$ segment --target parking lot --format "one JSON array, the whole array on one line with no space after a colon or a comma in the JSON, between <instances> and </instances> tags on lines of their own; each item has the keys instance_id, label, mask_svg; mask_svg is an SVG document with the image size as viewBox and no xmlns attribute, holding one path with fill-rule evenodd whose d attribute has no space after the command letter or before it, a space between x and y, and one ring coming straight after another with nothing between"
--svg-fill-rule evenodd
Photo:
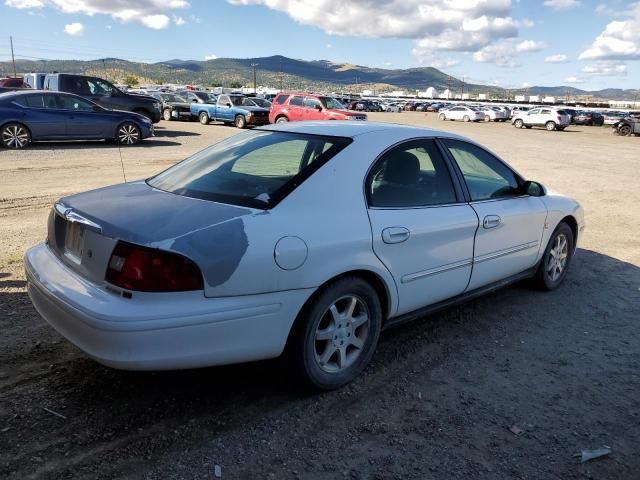
<instances>
[{"instance_id":1,"label":"parking lot","mask_svg":"<svg viewBox=\"0 0 640 480\"><path fill-rule=\"evenodd\" d=\"M587 229L564 286L547 294L518 285L385 333L371 367L351 385L332 393L306 397L288 384L277 361L183 372L131 373L112 370L91 361L41 320L26 295L22 258L25 249L44 239L50 205L59 197L84 190L149 176L221 139L239 132L233 127L185 122L160 122L153 137L136 146L124 147L99 142L39 144L22 151L0 150L0 328L0 478L214 478L216 464L222 468L222 478L334 478L507 479L638 478L640 436L640 322L640 191L636 188L640 138L612 136L610 128L572 126L562 132L516 129L508 123L441 122L434 113L369 113L369 120L405 123L453 131L469 137L493 150L528 178L575 198L584 205ZM573 454L606 445L613 450L609 457L582 464Z\"/></svg>"}]
</instances>

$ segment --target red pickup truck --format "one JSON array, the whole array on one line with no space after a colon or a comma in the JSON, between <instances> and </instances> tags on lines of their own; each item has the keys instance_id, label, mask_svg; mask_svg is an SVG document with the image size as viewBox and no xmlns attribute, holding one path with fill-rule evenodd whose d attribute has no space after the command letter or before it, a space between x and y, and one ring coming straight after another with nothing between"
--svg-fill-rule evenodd
<instances>
[{"instance_id":1,"label":"red pickup truck","mask_svg":"<svg viewBox=\"0 0 640 480\"><path fill-rule=\"evenodd\" d=\"M335 120L367 120L367 116L359 112L349 111L339 101L334 98L327 96L308 93L290 92L278 94L272 103L269 118L270 123L281 123L291 121Z\"/></svg>"}]
</instances>

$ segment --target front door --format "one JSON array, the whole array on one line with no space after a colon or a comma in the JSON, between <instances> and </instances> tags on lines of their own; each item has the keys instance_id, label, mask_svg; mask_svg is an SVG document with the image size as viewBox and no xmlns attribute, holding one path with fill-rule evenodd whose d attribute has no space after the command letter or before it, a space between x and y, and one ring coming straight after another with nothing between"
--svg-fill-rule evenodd
<instances>
[{"instance_id":1,"label":"front door","mask_svg":"<svg viewBox=\"0 0 640 480\"><path fill-rule=\"evenodd\" d=\"M225 122L233 120L233 115L231 98L227 95L222 95L218 97L216 108L215 119L219 121L225 121Z\"/></svg>"},{"instance_id":2,"label":"front door","mask_svg":"<svg viewBox=\"0 0 640 480\"><path fill-rule=\"evenodd\" d=\"M387 152L374 166L367 179L366 188L369 215L372 229L374 251L392 274L398 289L399 307L397 314L406 313L462 293L465 289L470 278L473 253L473 243L478 221L474 211L461 197L454 187L450 171L434 140L426 139L404 143Z\"/></svg>"},{"instance_id":3,"label":"front door","mask_svg":"<svg viewBox=\"0 0 640 480\"><path fill-rule=\"evenodd\" d=\"M321 120L325 119L322 105L319 100L313 97L304 97L303 119L311 121L315 120Z\"/></svg>"},{"instance_id":4,"label":"front door","mask_svg":"<svg viewBox=\"0 0 640 480\"><path fill-rule=\"evenodd\" d=\"M76 96L59 94L56 96L59 107L65 114L67 136L75 138L83 138L98 139L111 137L115 136L115 129L112 125L110 112L98 112L94 111L94 104Z\"/></svg>"},{"instance_id":5,"label":"front door","mask_svg":"<svg viewBox=\"0 0 640 480\"><path fill-rule=\"evenodd\" d=\"M463 175L471 200L470 204L478 215L479 223L473 258L473 270L468 291L522 272L534 266L539 252L547 214L546 206L541 199L523 194L520 179L507 165L485 150L476 145L464 141L447 139L442 141L449 151Z\"/></svg>"}]
</instances>

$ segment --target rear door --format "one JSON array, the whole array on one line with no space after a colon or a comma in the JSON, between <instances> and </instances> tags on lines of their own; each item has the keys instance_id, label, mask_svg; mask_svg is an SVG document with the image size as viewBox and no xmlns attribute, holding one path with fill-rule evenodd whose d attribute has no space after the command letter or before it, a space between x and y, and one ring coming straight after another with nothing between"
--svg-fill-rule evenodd
<instances>
[{"instance_id":1,"label":"rear door","mask_svg":"<svg viewBox=\"0 0 640 480\"><path fill-rule=\"evenodd\" d=\"M13 101L21 107L20 114L26 124L29 128L34 139L48 139L63 138L66 132L65 114L59 110L56 102L52 94L31 94L18 97Z\"/></svg>"},{"instance_id":2,"label":"rear door","mask_svg":"<svg viewBox=\"0 0 640 480\"><path fill-rule=\"evenodd\" d=\"M459 188L453 181L450 169L433 139L421 139L400 144L387 152L376 162L368 176L365 185L375 253L393 275L399 294L399 315L446 299L461 293L465 290L471 274L474 236L478 225L478 219L473 209L464 201Z\"/></svg>"},{"instance_id":3,"label":"rear door","mask_svg":"<svg viewBox=\"0 0 640 480\"><path fill-rule=\"evenodd\" d=\"M479 226L475 239L473 259L473 269L468 291L522 272L534 266L539 252L547 215L546 207L541 198L523 195L521 188L522 180L507 165L487 151L476 145L465 141L446 139L443 143L453 158L463 177L467 188L471 206L477 214L479 221Z\"/></svg>"}]
</instances>

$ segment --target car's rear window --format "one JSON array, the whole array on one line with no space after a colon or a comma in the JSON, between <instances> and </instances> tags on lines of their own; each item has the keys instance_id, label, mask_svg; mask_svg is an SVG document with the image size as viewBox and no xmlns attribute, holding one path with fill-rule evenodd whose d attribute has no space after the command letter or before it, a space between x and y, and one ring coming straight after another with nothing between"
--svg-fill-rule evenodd
<instances>
[{"instance_id":1,"label":"car's rear window","mask_svg":"<svg viewBox=\"0 0 640 480\"><path fill-rule=\"evenodd\" d=\"M192 156L147 181L150 186L177 194L202 199L263 209L272 208L319 168L351 142L349 138L312 135L284 132L253 130L227 139Z\"/></svg>"}]
</instances>

